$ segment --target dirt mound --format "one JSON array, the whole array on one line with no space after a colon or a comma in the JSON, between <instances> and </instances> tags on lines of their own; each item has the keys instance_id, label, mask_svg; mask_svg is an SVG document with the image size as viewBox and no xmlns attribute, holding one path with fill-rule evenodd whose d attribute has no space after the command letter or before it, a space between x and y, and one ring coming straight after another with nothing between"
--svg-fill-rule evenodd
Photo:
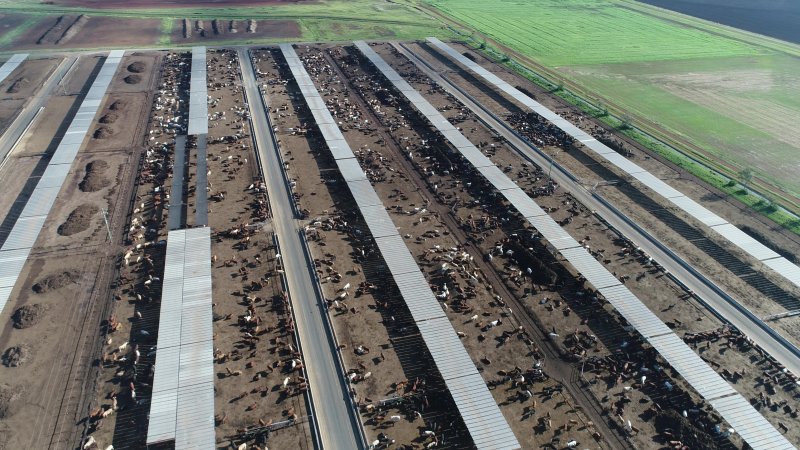
<instances>
[{"instance_id":1,"label":"dirt mound","mask_svg":"<svg viewBox=\"0 0 800 450\"><path fill-rule=\"evenodd\" d=\"M39 323L47 310L47 306L42 304L32 304L23 306L17 309L12 316L12 320L15 328L22 329L29 328Z\"/></svg>"},{"instance_id":2,"label":"dirt mound","mask_svg":"<svg viewBox=\"0 0 800 450\"><path fill-rule=\"evenodd\" d=\"M109 107L110 110L115 111L122 109L126 104L125 102L121 100L117 100L112 103Z\"/></svg>"},{"instance_id":3,"label":"dirt mound","mask_svg":"<svg viewBox=\"0 0 800 450\"><path fill-rule=\"evenodd\" d=\"M127 66L127 70L130 72L135 73L141 73L145 71L146 67L146 66L143 62L139 61L137 61Z\"/></svg>"},{"instance_id":4,"label":"dirt mound","mask_svg":"<svg viewBox=\"0 0 800 450\"><path fill-rule=\"evenodd\" d=\"M124 78L125 83L130 84L137 84L142 81L141 80L141 76L136 74L132 74Z\"/></svg>"},{"instance_id":5,"label":"dirt mound","mask_svg":"<svg viewBox=\"0 0 800 450\"><path fill-rule=\"evenodd\" d=\"M63 236L69 236L89 229L94 216L98 213L99 209L96 205L82 204L70 213L65 222L58 227L58 233Z\"/></svg>"},{"instance_id":6,"label":"dirt mound","mask_svg":"<svg viewBox=\"0 0 800 450\"><path fill-rule=\"evenodd\" d=\"M9 418L17 412L19 405L18 399L19 400L23 393L20 389L13 389L7 385L0 384L0 419L4 419Z\"/></svg>"},{"instance_id":7,"label":"dirt mound","mask_svg":"<svg viewBox=\"0 0 800 450\"><path fill-rule=\"evenodd\" d=\"M6 91L8 93L16 93L27 86L28 85L30 81L26 78L25 77L21 77L21 78L16 79L13 83Z\"/></svg>"},{"instance_id":8,"label":"dirt mound","mask_svg":"<svg viewBox=\"0 0 800 450\"><path fill-rule=\"evenodd\" d=\"M105 124L109 124L113 123L118 119L118 115L114 113L108 113L100 118L98 122Z\"/></svg>"},{"instance_id":9,"label":"dirt mound","mask_svg":"<svg viewBox=\"0 0 800 450\"><path fill-rule=\"evenodd\" d=\"M61 16L57 18L55 23L48 29L45 32L36 42L37 45L46 44L53 44L60 38L68 24L72 20L72 16Z\"/></svg>"},{"instance_id":10,"label":"dirt mound","mask_svg":"<svg viewBox=\"0 0 800 450\"><path fill-rule=\"evenodd\" d=\"M63 44L67 42L80 32L80 31L89 20L89 16L84 15L82 14L69 26L60 38L56 41L56 45Z\"/></svg>"},{"instance_id":11,"label":"dirt mound","mask_svg":"<svg viewBox=\"0 0 800 450\"><path fill-rule=\"evenodd\" d=\"M22 344L7 349L2 358L3 364L9 367L18 367L26 362L31 357L31 350L29 346L24 344Z\"/></svg>"},{"instance_id":12,"label":"dirt mound","mask_svg":"<svg viewBox=\"0 0 800 450\"><path fill-rule=\"evenodd\" d=\"M54 273L49 275L41 279L31 287L35 293L42 294L52 290L57 290L69 284L76 283L79 275L79 273L74 271L62 271L64 272Z\"/></svg>"},{"instance_id":13,"label":"dirt mound","mask_svg":"<svg viewBox=\"0 0 800 450\"><path fill-rule=\"evenodd\" d=\"M85 169L86 173L83 179L79 184L79 189L84 192L96 192L110 185L110 180L105 175L105 173L108 168L108 162L101 160L96 160L87 164Z\"/></svg>"},{"instance_id":14,"label":"dirt mound","mask_svg":"<svg viewBox=\"0 0 800 450\"><path fill-rule=\"evenodd\" d=\"M96 139L104 139L112 135L114 133L113 132L110 128L106 127L99 127L93 134L93 138Z\"/></svg>"}]
</instances>

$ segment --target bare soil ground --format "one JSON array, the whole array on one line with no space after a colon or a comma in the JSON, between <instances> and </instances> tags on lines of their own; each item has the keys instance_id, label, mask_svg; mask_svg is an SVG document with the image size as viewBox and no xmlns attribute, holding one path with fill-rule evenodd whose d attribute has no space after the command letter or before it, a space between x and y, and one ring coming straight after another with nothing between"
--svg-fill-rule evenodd
<instances>
[{"instance_id":1,"label":"bare soil ground","mask_svg":"<svg viewBox=\"0 0 800 450\"><path fill-rule=\"evenodd\" d=\"M40 59L27 59L0 84L0 123L0 129L6 129L16 118L28 99L34 96L62 60L62 58L53 57Z\"/></svg>"},{"instance_id":2,"label":"bare soil ground","mask_svg":"<svg viewBox=\"0 0 800 450\"><path fill-rule=\"evenodd\" d=\"M100 262L99 258L90 253L61 254L57 257L49 256L46 249L40 246L40 255L32 257L21 277L22 282L13 301L6 306L1 317L3 323L10 324L9 316L19 308L29 308L39 305L47 310L35 321L22 329L4 326L0 341L0 347L4 350L16 346L26 346L34 356L19 367L0 366L0 378L6 383L21 394L15 405L13 414L2 419L2 448L47 448L54 431L60 402L63 396L67 379L80 335L82 319L90 306L89 301ZM79 268L76 281L41 293L34 292L33 285L46 277L62 273L67 268ZM65 266L65 257L70 261Z\"/></svg>"},{"instance_id":3,"label":"bare soil ground","mask_svg":"<svg viewBox=\"0 0 800 450\"><path fill-rule=\"evenodd\" d=\"M248 31L248 20L238 20L234 21L218 19L192 20L187 19L190 29L187 37L183 19L178 19L174 24L171 38L173 43L181 44L186 43L202 43L209 39L216 41L223 40L253 40L273 38L292 38L301 36L301 31L298 22L291 20L257 20L254 33ZM198 30L198 26L202 27L202 31Z\"/></svg>"},{"instance_id":4,"label":"bare soil ground","mask_svg":"<svg viewBox=\"0 0 800 450\"><path fill-rule=\"evenodd\" d=\"M154 44L158 41L161 33L160 19L119 18L100 16L85 16L85 20L79 23L79 27L70 31L66 39L61 39L64 34L79 16L51 16L42 19L40 23L19 36L9 47L16 49L39 49L43 47L54 48L97 48L146 46Z\"/></svg>"}]
</instances>

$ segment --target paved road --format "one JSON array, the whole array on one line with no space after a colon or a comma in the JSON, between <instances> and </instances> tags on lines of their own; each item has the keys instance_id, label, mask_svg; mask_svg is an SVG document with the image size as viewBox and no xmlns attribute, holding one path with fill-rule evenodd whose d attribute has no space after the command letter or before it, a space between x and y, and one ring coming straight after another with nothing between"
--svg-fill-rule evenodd
<instances>
[{"instance_id":1,"label":"paved road","mask_svg":"<svg viewBox=\"0 0 800 450\"><path fill-rule=\"evenodd\" d=\"M675 277L695 293L695 296L739 329L793 373L800 374L800 359L797 348L779 336L759 319L754 319L740 309L736 301L732 302L721 294L724 290L715 285L709 278L695 270L689 269L690 265L665 245L643 230L634 225L617 211L610 208L600 201L586 188L570 178L558 165L553 165L552 178L568 191L579 201L596 212L615 228L638 245ZM514 149L541 167L549 167L550 159L511 131L508 126L456 88L445 78L429 67L402 45L394 45L398 50L414 62L424 72L476 114L483 122L507 139Z\"/></svg>"},{"instance_id":2,"label":"paved road","mask_svg":"<svg viewBox=\"0 0 800 450\"><path fill-rule=\"evenodd\" d=\"M28 101L15 120L5 131L0 138L0 169L4 164L6 159L15 144L21 137L39 110L51 96L60 83L63 77L73 64L78 57L77 54L66 58L60 63L36 95Z\"/></svg>"},{"instance_id":3,"label":"paved road","mask_svg":"<svg viewBox=\"0 0 800 450\"><path fill-rule=\"evenodd\" d=\"M348 389L345 379L340 376L334 343L325 326L324 310L314 288L313 266L306 258L298 228L294 219L290 194L284 181L280 160L271 135L272 131L266 116L255 74L248 52L239 48L238 53L242 70L244 84L252 116L253 134L257 142L262 168L267 184L274 229L279 238L282 257L306 366L321 444L326 449L356 450L364 447L358 437L360 424L358 417L349 405Z\"/></svg>"}]
</instances>

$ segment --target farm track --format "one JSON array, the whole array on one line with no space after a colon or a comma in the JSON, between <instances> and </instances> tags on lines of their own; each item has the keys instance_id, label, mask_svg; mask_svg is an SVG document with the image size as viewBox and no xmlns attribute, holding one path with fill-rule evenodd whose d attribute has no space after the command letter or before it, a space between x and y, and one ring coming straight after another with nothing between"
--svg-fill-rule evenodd
<instances>
[{"instance_id":1,"label":"farm track","mask_svg":"<svg viewBox=\"0 0 800 450\"><path fill-rule=\"evenodd\" d=\"M502 298L507 300L517 312L513 316L534 339L538 347L547 349L547 365L548 375L566 387L567 391L580 403L582 409L601 430L603 435L612 438L616 448L634 448L620 434L609 427L608 421L602 417L600 405L580 386L581 380L575 376L576 368L560 358L556 350L547 339L544 331L528 312L526 306L513 295L495 269L484 260L482 251L464 231L454 218L449 208L438 201L430 191L428 185L416 168L406 157L396 141L381 128L378 134L385 141L407 173L411 175L411 181L414 187L428 202L428 209L434 211L445 223L456 239L473 258L473 262L490 281L490 283ZM325 58L341 79L346 81L348 88L353 92L359 92L353 84L351 79L344 74L336 61L325 51ZM362 96L358 94L354 96L362 110L368 113L373 123L381 123L374 111L364 100Z\"/></svg>"}]
</instances>

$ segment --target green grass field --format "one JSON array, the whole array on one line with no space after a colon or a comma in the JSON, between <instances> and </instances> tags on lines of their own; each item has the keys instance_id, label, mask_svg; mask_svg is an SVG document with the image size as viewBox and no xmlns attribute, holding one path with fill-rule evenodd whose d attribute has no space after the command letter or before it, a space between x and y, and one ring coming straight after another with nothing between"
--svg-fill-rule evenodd
<instances>
[{"instance_id":1,"label":"green grass field","mask_svg":"<svg viewBox=\"0 0 800 450\"><path fill-rule=\"evenodd\" d=\"M800 163L797 156L800 152L800 69L799 46L709 23L625 0L496 0L492 2L477 2L469 0L424 0L427 4L507 49L512 55L527 58L585 97L608 104L614 113L631 113L635 122L672 143L676 143L698 158L732 175L745 166L753 168L757 177L795 197L800 196Z\"/></svg>"}]
</instances>

